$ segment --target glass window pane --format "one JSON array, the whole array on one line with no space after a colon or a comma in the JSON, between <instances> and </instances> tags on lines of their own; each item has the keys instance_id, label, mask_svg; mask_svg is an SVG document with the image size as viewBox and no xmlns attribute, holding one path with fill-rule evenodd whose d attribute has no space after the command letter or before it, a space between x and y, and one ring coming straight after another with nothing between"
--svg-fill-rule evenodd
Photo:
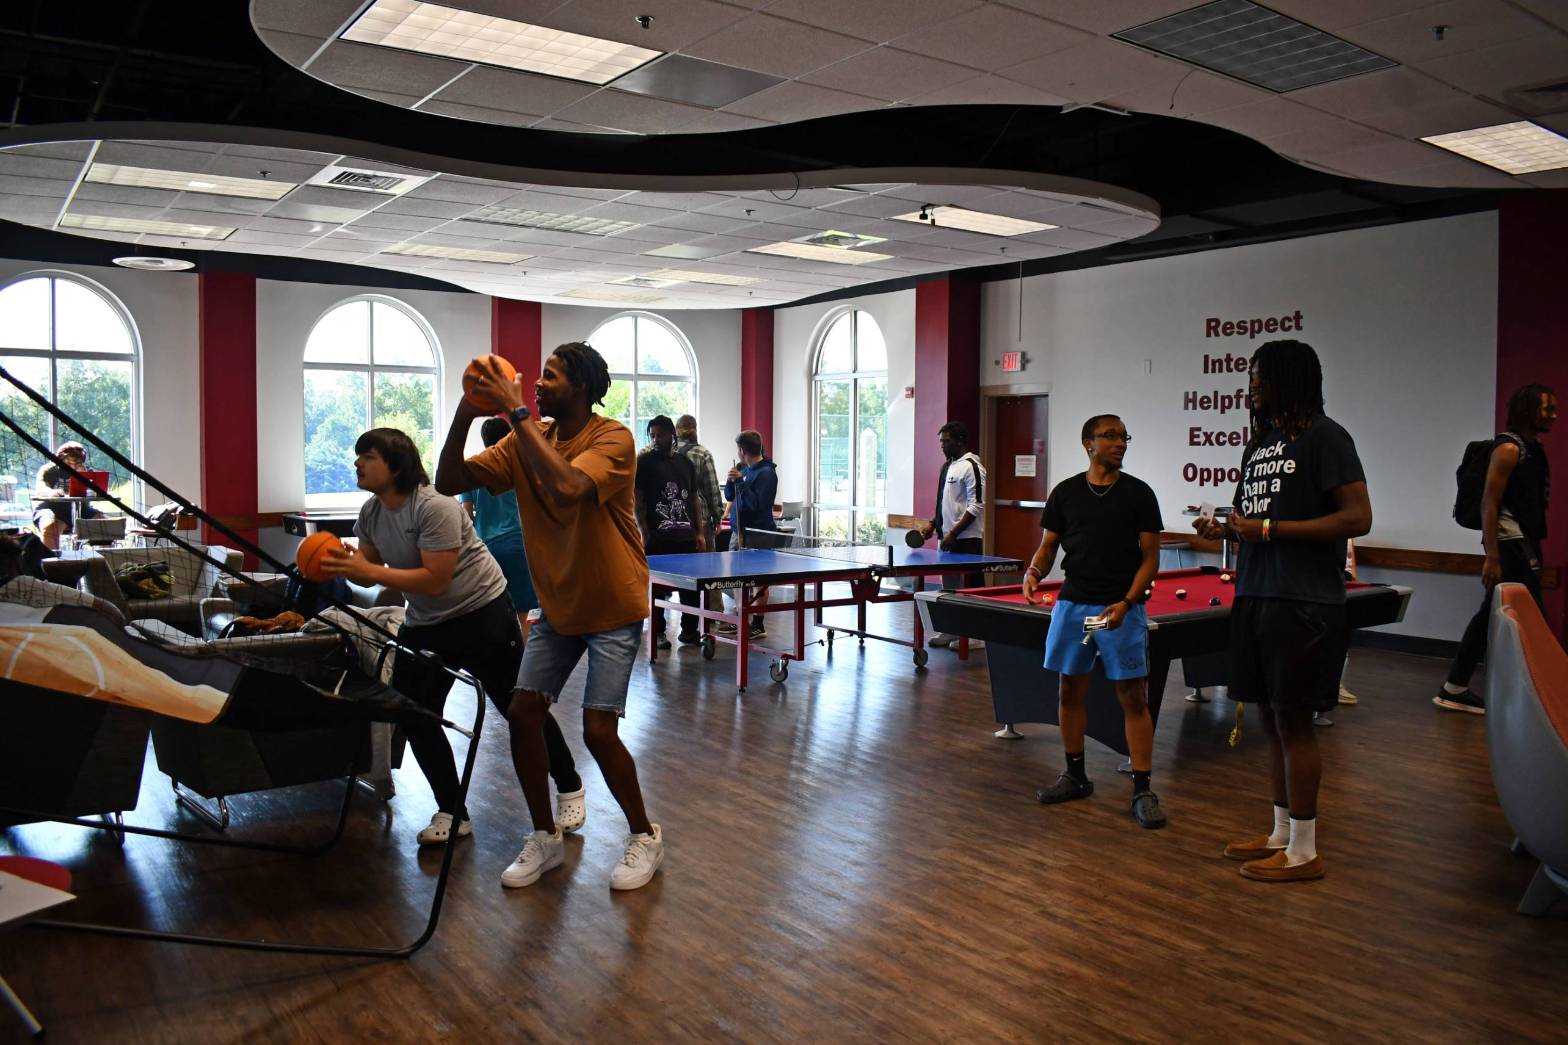
<instances>
[{"instance_id":1,"label":"glass window pane","mask_svg":"<svg viewBox=\"0 0 1568 1045\"><path fill-rule=\"evenodd\" d=\"M81 432L90 432L126 457L132 457L132 362L60 359L57 364L58 407L75 421L78 429L58 421L56 441L76 440L86 442ZM100 452L95 452L89 443L89 468L110 471L113 491L123 499L129 494L131 477L126 469Z\"/></svg>"},{"instance_id":2,"label":"glass window pane","mask_svg":"<svg viewBox=\"0 0 1568 1045\"><path fill-rule=\"evenodd\" d=\"M312 362L369 363L369 343L370 301L357 301L338 306L322 317L311 332L305 350L304 361Z\"/></svg>"},{"instance_id":3,"label":"glass window pane","mask_svg":"<svg viewBox=\"0 0 1568 1045\"><path fill-rule=\"evenodd\" d=\"M847 510L838 510L834 511L817 511L816 537L838 540L848 540L850 531L851 513Z\"/></svg>"},{"instance_id":4,"label":"glass window pane","mask_svg":"<svg viewBox=\"0 0 1568 1045\"><path fill-rule=\"evenodd\" d=\"M867 312L855 312L856 368L859 372L885 371L887 367L887 351L884 337L878 325Z\"/></svg>"},{"instance_id":5,"label":"glass window pane","mask_svg":"<svg viewBox=\"0 0 1568 1045\"><path fill-rule=\"evenodd\" d=\"M851 372L854 364L851 331L851 313L845 313L831 325L824 336L818 362L818 373L827 374Z\"/></svg>"},{"instance_id":6,"label":"glass window pane","mask_svg":"<svg viewBox=\"0 0 1568 1045\"><path fill-rule=\"evenodd\" d=\"M614 380L611 384L602 406L595 408L601 415L618 421L629 428L633 428L632 406L633 382L628 380ZM642 434L634 430L634 440L640 445L642 441Z\"/></svg>"},{"instance_id":7,"label":"glass window pane","mask_svg":"<svg viewBox=\"0 0 1568 1045\"><path fill-rule=\"evenodd\" d=\"M637 321L638 353L638 373L665 375L693 376L690 359L684 347L673 333L661 323L640 317Z\"/></svg>"},{"instance_id":8,"label":"glass window pane","mask_svg":"<svg viewBox=\"0 0 1568 1045\"><path fill-rule=\"evenodd\" d=\"M0 512L7 523L20 522L25 525L31 518L31 502L27 494L34 486L46 458L8 427L0 424L0 503ZM53 446L46 412L8 381L0 378L0 412L16 422L30 435L46 446ZM49 392L49 360L35 358L0 358L0 365L18 381L47 396Z\"/></svg>"},{"instance_id":9,"label":"glass window pane","mask_svg":"<svg viewBox=\"0 0 1568 1045\"><path fill-rule=\"evenodd\" d=\"M856 505L881 507L886 505L885 495L887 472L887 391L885 378L864 379L857 380L858 420L856 469Z\"/></svg>"},{"instance_id":10,"label":"glass window pane","mask_svg":"<svg viewBox=\"0 0 1568 1045\"><path fill-rule=\"evenodd\" d=\"M54 281L56 297L56 349L66 351L109 352L133 354L133 344L130 332L121 314L100 294L89 288L68 280L58 279Z\"/></svg>"},{"instance_id":11,"label":"glass window pane","mask_svg":"<svg viewBox=\"0 0 1568 1045\"><path fill-rule=\"evenodd\" d=\"M435 357L433 347L425 333L409 315L397 307L378 302L372 304L373 363L385 365L412 366L435 366Z\"/></svg>"},{"instance_id":12,"label":"glass window pane","mask_svg":"<svg viewBox=\"0 0 1568 1045\"><path fill-rule=\"evenodd\" d=\"M661 381L644 379L637 382L635 426L633 432L639 445L645 441L647 424L654 416L666 415L673 421L683 414L692 412L692 383L683 381Z\"/></svg>"},{"instance_id":13,"label":"glass window pane","mask_svg":"<svg viewBox=\"0 0 1568 1045\"><path fill-rule=\"evenodd\" d=\"M870 544L879 544L886 543L886 535L887 527L885 514L877 512L856 512L855 516L856 534L855 539L857 543Z\"/></svg>"},{"instance_id":14,"label":"glass window pane","mask_svg":"<svg viewBox=\"0 0 1568 1045\"><path fill-rule=\"evenodd\" d=\"M851 503L851 439L850 434L853 381L817 381L816 386L818 427L816 492L815 503L847 505Z\"/></svg>"},{"instance_id":15,"label":"glass window pane","mask_svg":"<svg viewBox=\"0 0 1568 1045\"><path fill-rule=\"evenodd\" d=\"M49 279L37 277L14 283L0 290L0 347L32 349L49 349Z\"/></svg>"},{"instance_id":16,"label":"glass window pane","mask_svg":"<svg viewBox=\"0 0 1568 1045\"><path fill-rule=\"evenodd\" d=\"M635 372L636 364L634 348L634 316L623 316L608 322L596 329L589 342L604 358L610 373L631 374Z\"/></svg>"},{"instance_id":17,"label":"glass window pane","mask_svg":"<svg viewBox=\"0 0 1568 1045\"><path fill-rule=\"evenodd\" d=\"M305 375L305 438L306 494L349 492L356 490L353 445L367 427L368 375L364 373L323 370L306 370Z\"/></svg>"},{"instance_id":18,"label":"glass window pane","mask_svg":"<svg viewBox=\"0 0 1568 1045\"><path fill-rule=\"evenodd\" d=\"M418 374L377 373L374 386L373 426L399 429L411 437L418 448L427 473L433 471L435 462L433 456L435 401L435 375Z\"/></svg>"}]
</instances>

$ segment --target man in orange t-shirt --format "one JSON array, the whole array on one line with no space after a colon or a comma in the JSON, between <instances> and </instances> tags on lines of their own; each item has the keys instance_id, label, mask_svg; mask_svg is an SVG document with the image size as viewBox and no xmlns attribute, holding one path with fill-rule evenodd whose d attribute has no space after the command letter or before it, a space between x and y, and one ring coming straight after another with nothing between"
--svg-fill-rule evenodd
<instances>
[{"instance_id":1,"label":"man in orange t-shirt","mask_svg":"<svg viewBox=\"0 0 1568 1045\"><path fill-rule=\"evenodd\" d=\"M521 377L506 380L488 356L475 361L481 373L475 392L500 404L513 432L472 458L464 459L464 445L473 421L484 414L465 399L460 403L440 455L435 486L449 496L483 486L493 495L515 489L526 551L542 615L529 637L508 714L512 746L535 829L501 879L504 887L528 886L564 860L564 844L549 798L544 722L550 708L585 652L589 665L583 700L584 740L629 823L624 853L611 878L612 889L635 889L647 883L663 861L662 830L647 819L633 758L617 736L648 605L648 569L634 512L635 443L627 427L592 412L608 391L610 380L605 360L585 342L560 345L548 359L534 387L539 412L550 420L536 422L525 404Z\"/></svg>"}]
</instances>

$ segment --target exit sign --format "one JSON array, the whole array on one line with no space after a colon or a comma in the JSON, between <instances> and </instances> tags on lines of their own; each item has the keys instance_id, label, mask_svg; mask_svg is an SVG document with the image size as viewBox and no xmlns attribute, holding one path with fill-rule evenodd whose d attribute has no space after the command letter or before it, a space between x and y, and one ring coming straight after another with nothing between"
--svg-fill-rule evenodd
<instances>
[{"instance_id":1,"label":"exit sign","mask_svg":"<svg viewBox=\"0 0 1568 1045\"><path fill-rule=\"evenodd\" d=\"M1004 352L1001 357L1001 371L1008 373L1020 372L1024 369L1026 357L1024 352Z\"/></svg>"}]
</instances>

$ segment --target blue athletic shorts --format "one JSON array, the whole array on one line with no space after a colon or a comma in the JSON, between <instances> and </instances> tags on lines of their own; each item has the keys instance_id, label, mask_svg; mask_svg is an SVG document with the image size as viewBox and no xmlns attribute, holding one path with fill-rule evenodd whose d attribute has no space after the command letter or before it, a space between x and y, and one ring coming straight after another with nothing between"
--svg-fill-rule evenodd
<instances>
[{"instance_id":1,"label":"blue athletic shorts","mask_svg":"<svg viewBox=\"0 0 1568 1045\"><path fill-rule=\"evenodd\" d=\"M497 541L487 547L501 568L507 582L508 592L515 610L522 614L537 608L539 604L529 569L523 544L520 540Z\"/></svg>"},{"instance_id":2,"label":"blue athletic shorts","mask_svg":"<svg viewBox=\"0 0 1568 1045\"><path fill-rule=\"evenodd\" d=\"M1147 618L1142 604L1130 608L1118 629L1091 632L1092 641L1084 645L1084 618L1103 614L1109 604L1087 604L1058 600L1053 610L1045 648L1044 668L1062 675L1078 676L1092 674L1096 654L1100 657L1107 678L1114 680L1140 679L1147 676Z\"/></svg>"}]
</instances>

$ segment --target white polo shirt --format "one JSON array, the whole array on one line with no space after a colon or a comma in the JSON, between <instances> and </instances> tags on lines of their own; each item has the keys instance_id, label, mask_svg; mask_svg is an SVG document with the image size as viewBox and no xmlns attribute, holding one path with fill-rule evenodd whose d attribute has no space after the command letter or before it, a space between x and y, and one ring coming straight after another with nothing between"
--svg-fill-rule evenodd
<instances>
[{"instance_id":1,"label":"white polo shirt","mask_svg":"<svg viewBox=\"0 0 1568 1045\"><path fill-rule=\"evenodd\" d=\"M984 530L984 494L985 470L973 451L945 464L941 480L939 507L940 534L944 535L952 531L965 514L973 513L974 521L960 534L960 539L982 538Z\"/></svg>"}]
</instances>

